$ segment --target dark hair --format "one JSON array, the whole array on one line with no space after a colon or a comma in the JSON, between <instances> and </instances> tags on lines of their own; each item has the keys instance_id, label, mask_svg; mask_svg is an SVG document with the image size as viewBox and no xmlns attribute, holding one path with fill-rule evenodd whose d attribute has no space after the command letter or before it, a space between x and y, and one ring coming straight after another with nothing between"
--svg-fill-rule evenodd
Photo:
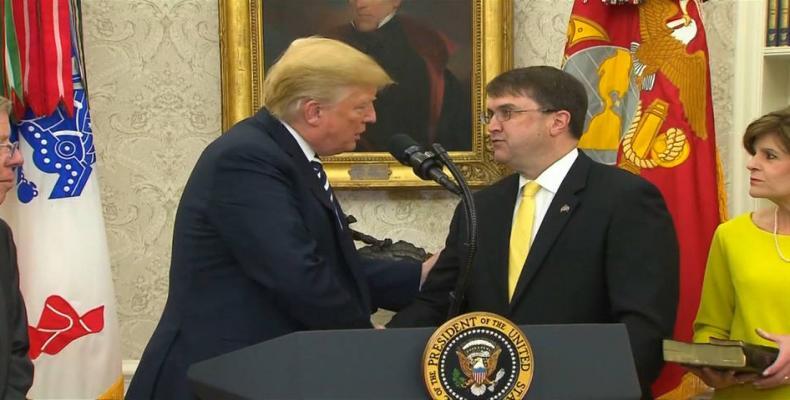
<instances>
[{"instance_id":1,"label":"dark hair","mask_svg":"<svg viewBox=\"0 0 790 400\"><path fill-rule=\"evenodd\" d=\"M515 96L525 96L532 99L545 109L552 110L564 110L570 113L570 129L573 136L578 139L583 135L585 119L587 108L587 96L584 86L573 75L551 66L530 66L532 67L519 68L508 71L494 78L486 87L487 96L500 97L508 95Z\"/></svg>"},{"instance_id":2,"label":"dark hair","mask_svg":"<svg viewBox=\"0 0 790 400\"><path fill-rule=\"evenodd\" d=\"M790 106L785 108L771 112L757 119L749 124L746 129L743 139L743 145L749 154L754 155L755 151L754 144L757 139L765 135L772 134L776 134L784 147L785 151L790 153Z\"/></svg>"}]
</instances>

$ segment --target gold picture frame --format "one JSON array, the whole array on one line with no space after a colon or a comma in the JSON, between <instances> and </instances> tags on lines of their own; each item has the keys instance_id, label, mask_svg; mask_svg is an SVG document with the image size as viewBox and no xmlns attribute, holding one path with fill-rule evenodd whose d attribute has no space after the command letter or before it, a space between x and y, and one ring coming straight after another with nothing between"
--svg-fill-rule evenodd
<instances>
[{"instance_id":1,"label":"gold picture frame","mask_svg":"<svg viewBox=\"0 0 790 400\"><path fill-rule=\"evenodd\" d=\"M470 186L480 186L488 184L500 178L504 171L503 166L494 163L484 128L478 121L485 107L484 85L497 75L512 68L512 0L469 0L472 6L471 65L470 73L471 87L471 151L453 151L449 154L462 171ZM222 113L222 127L224 132L239 121L252 115L261 105L261 90L264 74L264 58L263 11L265 0L219 0ZM437 186L432 182L424 181L415 176L410 168L399 164L392 156L385 152L354 152L344 153L325 159L325 167L329 178L335 188L396 188ZM453 4L449 1L444 1L448 6Z\"/></svg>"}]
</instances>

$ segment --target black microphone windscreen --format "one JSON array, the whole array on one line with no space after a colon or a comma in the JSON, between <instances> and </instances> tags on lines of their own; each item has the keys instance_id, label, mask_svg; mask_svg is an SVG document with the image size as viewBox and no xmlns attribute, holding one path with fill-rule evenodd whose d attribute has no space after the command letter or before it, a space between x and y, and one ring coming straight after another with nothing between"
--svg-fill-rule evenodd
<instances>
[{"instance_id":1,"label":"black microphone windscreen","mask_svg":"<svg viewBox=\"0 0 790 400\"><path fill-rule=\"evenodd\" d=\"M404 134L396 134L391 137L388 142L388 150L396 159L402 163L407 164L409 163L409 154L405 151L409 148L413 146L418 146L417 142L409 136Z\"/></svg>"}]
</instances>

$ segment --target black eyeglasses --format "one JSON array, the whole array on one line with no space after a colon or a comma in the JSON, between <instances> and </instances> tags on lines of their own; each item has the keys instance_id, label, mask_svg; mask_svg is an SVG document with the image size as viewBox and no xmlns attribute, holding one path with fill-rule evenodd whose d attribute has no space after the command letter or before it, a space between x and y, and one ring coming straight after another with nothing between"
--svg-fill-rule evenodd
<instances>
[{"instance_id":1,"label":"black eyeglasses","mask_svg":"<svg viewBox=\"0 0 790 400\"><path fill-rule=\"evenodd\" d=\"M487 110L486 113L480 116L480 122L485 125L488 125L494 117L500 122L504 122L510 120L514 113L536 112L545 113L549 113L558 111L560 110L543 108L535 109L512 109L504 108L502 109L498 109L494 111L490 110Z\"/></svg>"},{"instance_id":2,"label":"black eyeglasses","mask_svg":"<svg viewBox=\"0 0 790 400\"><path fill-rule=\"evenodd\" d=\"M0 161L5 164L9 162L10 158L11 160L19 147L19 141L11 143L0 143Z\"/></svg>"}]
</instances>

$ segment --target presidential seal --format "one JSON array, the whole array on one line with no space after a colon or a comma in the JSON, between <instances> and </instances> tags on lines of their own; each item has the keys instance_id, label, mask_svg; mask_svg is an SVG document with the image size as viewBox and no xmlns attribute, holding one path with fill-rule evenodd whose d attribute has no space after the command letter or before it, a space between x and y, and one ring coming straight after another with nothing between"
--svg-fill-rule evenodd
<instances>
[{"instance_id":1,"label":"presidential seal","mask_svg":"<svg viewBox=\"0 0 790 400\"><path fill-rule=\"evenodd\" d=\"M453 318L438 328L431 337L426 346L423 357L423 374L427 390L433 399L523 399L530 385L533 374L533 351L523 332L515 324L501 316L484 312L473 312Z\"/></svg>"}]
</instances>

